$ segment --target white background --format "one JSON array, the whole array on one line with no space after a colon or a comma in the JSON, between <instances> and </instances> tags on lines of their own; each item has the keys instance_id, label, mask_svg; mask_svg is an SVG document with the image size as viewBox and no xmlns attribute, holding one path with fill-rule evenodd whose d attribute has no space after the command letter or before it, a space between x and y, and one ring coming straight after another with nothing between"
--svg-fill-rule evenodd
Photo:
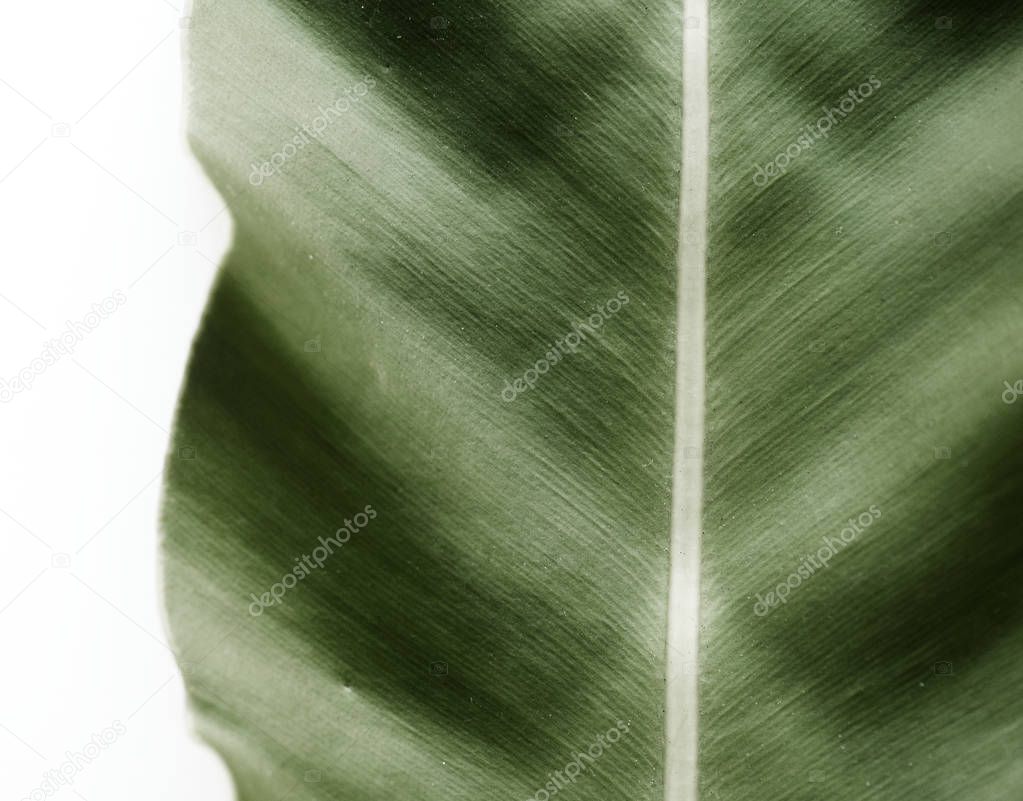
<instances>
[{"instance_id":1,"label":"white background","mask_svg":"<svg viewBox=\"0 0 1023 801\"><path fill-rule=\"evenodd\" d=\"M68 751L81 751L94 735L119 720L127 729L53 797L88 801L191 800L224 801L234 795L220 759L192 736L180 674L166 645L157 559L157 520L162 464L188 352L218 262L230 237L230 217L185 147L182 113L181 11L172 0L62 0L54 3L3 3L0 19L0 377L10 380L73 320L82 320L93 306L120 289L127 301L22 392L0 406L0 543L0 645L3 654L0 687L0 798L19 801L40 785L45 771L59 767Z\"/></svg>"}]
</instances>

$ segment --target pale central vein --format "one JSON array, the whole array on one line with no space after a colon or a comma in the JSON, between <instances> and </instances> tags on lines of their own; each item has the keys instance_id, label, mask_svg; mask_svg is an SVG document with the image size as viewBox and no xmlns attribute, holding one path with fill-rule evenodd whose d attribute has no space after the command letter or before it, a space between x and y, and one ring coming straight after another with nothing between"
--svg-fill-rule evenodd
<instances>
[{"instance_id":1,"label":"pale central vein","mask_svg":"<svg viewBox=\"0 0 1023 801\"><path fill-rule=\"evenodd\" d=\"M683 0L682 144L676 359L676 402L666 669L666 710L665 801L698 801L698 666L704 439L705 347L705 291L709 158L709 25L708 0Z\"/></svg>"}]
</instances>

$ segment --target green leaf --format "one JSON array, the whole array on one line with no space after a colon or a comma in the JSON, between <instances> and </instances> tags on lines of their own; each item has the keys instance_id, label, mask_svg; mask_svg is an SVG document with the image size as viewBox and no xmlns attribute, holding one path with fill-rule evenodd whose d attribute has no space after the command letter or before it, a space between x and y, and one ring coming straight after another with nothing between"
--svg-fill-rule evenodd
<instances>
[{"instance_id":1,"label":"green leaf","mask_svg":"<svg viewBox=\"0 0 1023 801\"><path fill-rule=\"evenodd\" d=\"M1002 400L1023 376L1020 275L1023 91L1020 11L993 0L963 11L861 1L809 10L788 0L713 3L708 20L674 4L456 3L199 0L189 26L189 135L194 150L228 203L236 232L197 340L178 416L164 499L164 566L169 622L200 733L223 754L244 801L353 799L663 799L689 801L697 746L701 799L1007 799L1019 794L1023 631L1019 405ZM710 33L710 87L682 57ZM699 599L699 665L690 656L686 592ZM690 204L679 236L680 184L691 202L709 172L708 213ZM692 146L708 123L697 110L709 88L709 163ZM786 152L784 175L756 171ZM678 721L698 721L699 742Z\"/></svg>"},{"instance_id":2,"label":"green leaf","mask_svg":"<svg viewBox=\"0 0 1023 801\"><path fill-rule=\"evenodd\" d=\"M669 7L656 14L580 3L514 9L492 2L429 11L406 5L216 3L198 5L191 24L191 137L196 153L230 203L236 234L195 349L177 424L176 447L194 447L196 459L172 459L166 495L166 582L170 620L202 734L224 754L245 801L282 798L530 798L590 745L602 755L571 787L578 799L655 798L661 794L667 559L672 444L680 77L675 59L682 27ZM248 607L368 504L378 515L258 617ZM302 125L322 131L267 175L251 167L280 153ZM517 398L507 387L554 349L561 356ZM606 750L598 741L620 721L629 731ZM600 309L608 316L596 329L578 328Z\"/></svg>"},{"instance_id":3,"label":"green leaf","mask_svg":"<svg viewBox=\"0 0 1023 801\"><path fill-rule=\"evenodd\" d=\"M712 8L710 249L708 262L707 407L700 714L701 796L706 799L1003 799L1019 796L1022 787L1023 679L1023 512L1020 405L1003 403L1004 382L1023 379L1022 194L1023 59L1020 8L1011 4L847 3L816 15L793 3L719 3ZM755 167L774 159L840 100L873 76L880 85L836 120L828 136L801 150L783 175L762 188L754 184ZM869 526L846 534L826 568L796 571L865 511ZM795 572L787 603L754 610L757 601Z\"/></svg>"}]
</instances>

